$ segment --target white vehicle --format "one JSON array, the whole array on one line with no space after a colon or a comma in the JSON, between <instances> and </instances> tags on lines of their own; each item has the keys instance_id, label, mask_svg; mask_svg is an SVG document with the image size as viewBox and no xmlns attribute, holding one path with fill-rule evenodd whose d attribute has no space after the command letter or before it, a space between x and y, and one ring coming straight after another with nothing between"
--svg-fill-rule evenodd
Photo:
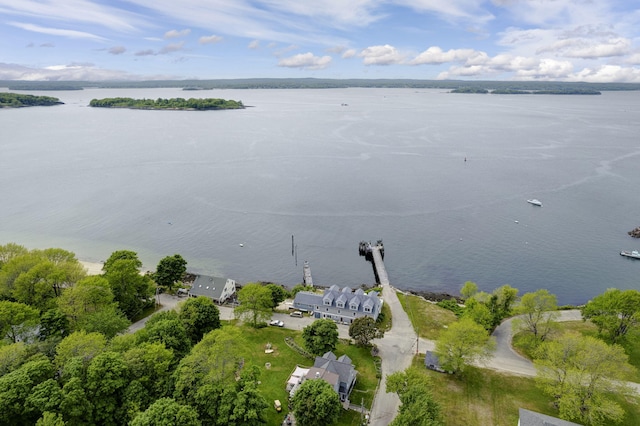
<instances>
[{"instance_id":1,"label":"white vehicle","mask_svg":"<svg viewBox=\"0 0 640 426\"><path fill-rule=\"evenodd\" d=\"M299 318L303 317L303 313L299 311L295 311L290 314L291 317L299 317Z\"/></svg>"},{"instance_id":2,"label":"white vehicle","mask_svg":"<svg viewBox=\"0 0 640 426\"><path fill-rule=\"evenodd\" d=\"M284 326L284 322L280 320L274 320L270 321L269 325L274 326L282 327Z\"/></svg>"}]
</instances>

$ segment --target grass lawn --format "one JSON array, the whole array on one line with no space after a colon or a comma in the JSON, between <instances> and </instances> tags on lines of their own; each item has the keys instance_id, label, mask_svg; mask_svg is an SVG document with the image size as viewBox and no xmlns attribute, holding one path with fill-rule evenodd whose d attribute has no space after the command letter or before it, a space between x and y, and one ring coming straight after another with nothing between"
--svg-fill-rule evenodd
<instances>
[{"instance_id":1,"label":"grass lawn","mask_svg":"<svg viewBox=\"0 0 640 426\"><path fill-rule=\"evenodd\" d=\"M636 373L627 380L640 383L640 333L634 333L627 336L624 342L621 343L629 357L629 363L636 368ZM589 321L568 321L558 323L558 332L561 333L572 331L578 332L584 335L599 338L596 326ZM513 346L519 353L532 360L532 352L533 348L528 345L529 340L526 335L522 333L517 333L513 339Z\"/></svg>"},{"instance_id":2,"label":"grass lawn","mask_svg":"<svg viewBox=\"0 0 640 426\"><path fill-rule=\"evenodd\" d=\"M400 302L403 308L407 313L415 330L418 330L419 335L424 338L435 340L439 337L439 333L449 324L457 320L455 314L451 311L440 307L427 301L420 297L412 295L406 295L398 292L397 294Z\"/></svg>"},{"instance_id":3,"label":"grass lawn","mask_svg":"<svg viewBox=\"0 0 640 426\"><path fill-rule=\"evenodd\" d=\"M495 371L470 367L463 377L434 372L424 368L424 356L420 355L414 359L414 366L418 367L430 378L433 385L434 398L440 405L445 418L445 425L483 426L487 425L502 426L512 426L518 424L518 408L525 408L530 410L557 417L558 413L550 403L551 399L540 391L532 378L507 375ZM620 425L636 425L640 414L640 407L637 400L627 401L617 399L626 412L625 420Z\"/></svg>"},{"instance_id":4,"label":"grass lawn","mask_svg":"<svg viewBox=\"0 0 640 426\"><path fill-rule=\"evenodd\" d=\"M313 360L304 357L286 345L284 337L293 337L298 344L302 345L301 332L275 327L267 327L256 329L246 325L239 325L249 344L243 358L246 366L254 364L261 368L261 380L260 391L270 405L267 411L268 425L281 425L287 412L288 394L285 389L287 380L297 365L308 367L313 366ZM335 352L337 356L348 354L358 371L357 381L351 399L353 403L358 404L364 399L365 406L370 407L377 383L374 362L368 348L360 348L341 341ZM358 425L360 414L345 410L338 425ZM281 401L283 408L281 413L276 412L272 402L277 399ZM264 353L267 343L271 343L274 352L269 354ZM270 363L269 369L265 364Z\"/></svg>"}]
</instances>

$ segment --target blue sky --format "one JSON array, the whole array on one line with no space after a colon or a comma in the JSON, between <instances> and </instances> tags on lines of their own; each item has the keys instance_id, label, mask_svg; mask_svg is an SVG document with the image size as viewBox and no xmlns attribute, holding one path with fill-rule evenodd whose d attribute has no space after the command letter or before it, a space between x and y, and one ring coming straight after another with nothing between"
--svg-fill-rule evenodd
<instances>
[{"instance_id":1,"label":"blue sky","mask_svg":"<svg viewBox=\"0 0 640 426\"><path fill-rule=\"evenodd\" d=\"M579 81L596 82L640 82L640 0L0 0L0 80L102 80L259 78L402 78L425 79Z\"/></svg>"}]
</instances>

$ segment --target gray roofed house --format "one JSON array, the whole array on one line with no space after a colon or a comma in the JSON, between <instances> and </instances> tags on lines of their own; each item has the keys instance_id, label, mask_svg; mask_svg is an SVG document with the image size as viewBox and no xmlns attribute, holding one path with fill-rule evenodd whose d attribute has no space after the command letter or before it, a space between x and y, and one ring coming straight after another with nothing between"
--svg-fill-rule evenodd
<instances>
[{"instance_id":1,"label":"gray roofed house","mask_svg":"<svg viewBox=\"0 0 640 426\"><path fill-rule=\"evenodd\" d=\"M327 375L325 379L332 385L340 397L341 401L347 401L352 390L355 384L357 373L350 359L347 355L343 355L337 358L333 352L327 352L321 357L315 357L314 366L307 375L307 379L312 378L324 378L323 375ZM337 389L333 383L326 379L333 379L335 374L338 378Z\"/></svg>"},{"instance_id":2,"label":"gray roofed house","mask_svg":"<svg viewBox=\"0 0 640 426\"><path fill-rule=\"evenodd\" d=\"M558 418L535 412L526 409L520 408L519 411L519 417L518 426L579 426L579 424L564 420Z\"/></svg>"},{"instance_id":3,"label":"gray roofed house","mask_svg":"<svg viewBox=\"0 0 640 426\"><path fill-rule=\"evenodd\" d=\"M210 298L215 302L221 304L227 301L235 293L236 287L236 283L234 280L203 275L198 275L193 283L189 292L189 296L192 297L204 296Z\"/></svg>"},{"instance_id":4,"label":"gray roofed house","mask_svg":"<svg viewBox=\"0 0 640 426\"><path fill-rule=\"evenodd\" d=\"M341 289L336 285L332 285L329 289L326 289L322 295L310 292L298 292L295 297L293 304L293 308L303 311L312 312L315 318L322 318L331 319L339 323L350 324L353 320L364 316L368 316L376 320L382 308L382 301L378 296L378 292L372 291L367 294L361 289L353 290L347 286Z\"/></svg>"}]
</instances>

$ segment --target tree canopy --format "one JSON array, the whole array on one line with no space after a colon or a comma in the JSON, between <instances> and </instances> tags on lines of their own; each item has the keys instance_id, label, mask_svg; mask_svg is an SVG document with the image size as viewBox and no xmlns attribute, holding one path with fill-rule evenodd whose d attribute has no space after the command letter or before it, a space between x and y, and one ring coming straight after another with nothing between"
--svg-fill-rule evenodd
<instances>
[{"instance_id":1,"label":"tree canopy","mask_svg":"<svg viewBox=\"0 0 640 426\"><path fill-rule=\"evenodd\" d=\"M339 396L329 383L321 379L312 379L304 381L295 393L291 401L297 424L301 426L324 426L334 424L338 419L341 409L341 405Z\"/></svg>"},{"instance_id":2,"label":"tree canopy","mask_svg":"<svg viewBox=\"0 0 640 426\"><path fill-rule=\"evenodd\" d=\"M203 335L211 331L220 327L220 312L211 299L203 296L195 298L190 298L184 302L180 307L179 316L185 327L187 333L194 344L201 340Z\"/></svg>"},{"instance_id":3,"label":"tree canopy","mask_svg":"<svg viewBox=\"0 0 640 426\"><path fill-rule=\"evenodd\" d=\"M527 293L523 295L518 306L516 307L515 311L519 316L514 323L514 329L524 330L533 335L536 341L544 341L549 335L554 328L555 321L559 315L557 311L557 297L545 289L540 289L535 292Z\"/></svg>"},{"instance_id":4,"label":"tree canopy","mask_svg":"<svg viewBox=\"0 0 640 426\"><path fill-rule=\"evenodd\" d=\"M375 321L370 317L367 316L363 317L357 318L349 325L349 336L355 340L358 345L365 346L369 345L370 341L375 338L379 338L383 337L384 333L378 329Z\"/></svg>"},{"instance_id":5,"label":"tree canopy","mask_svg":"<svg viewBox=\"0 0 640 426\"><path fill-rule=\"evenodd\" d=\"M432 386L424 372L415 368L410 368L404 371L400 371L387 376L386 385L386 393L393 392L397 394L402 404L399 408L398 414L390 425L393 426L439 426L443 425L442 417L440 407L437 402L433 399Z\"/></svg>"},{"instance_id":6,"label":"tree canopy","mask_svg":"<svg viewBox=\"0 0 640 426\"><path fill-rule=\"evenodd\" d=\"M241 318L248 322L255 327L259 324L265 322L271 317L273 301L270 289L257 283L248 283L238 293L238 297L239 305L235 308L234 313L237 318Z\"/></svg>"},{"instance_id":7,"label":"tree canopy","mask_svg":"<svg viewBox=\"0 0 640 426\"><path fill-rule=\"evenodd\" d=\"M117 98L91 99L89 106L93 107L116 108L147 109L191 110L212 110L235 109L243 109L244 107L241 101L227 100L216 98L191 98L187 99L179 98L175 98L167 99L159 98L155 100L151 99L136 99L119 97Z\"/></svg>"},{"instance_id":8,"label":"tree canopy","mask_svg":"<svg viewBox=\"0 0 640 426\"><path fill-rule=\"evenodd\" d=\"M456 373L463 373L467 365L477 361L483 361L490 355L495 347L495 342L490 336L486 329L469 318L462 318L458 321L450 324L447 330L440 333L440 337L436 342L436 347L435 351L439 358L441 364L444 369Z\"/></svg>"},{"instance_id":9,"label":"tree canopy","mask_svg":"<svg viewBox=\"0 0 640 426\"><path fill-rule=\"evenodd\" d=\"M183 280L186 270L187 261L179 254L175 254L172 256L168 256L161 259L157 266L156 271L153 275L156 283L161 286L166 287L171 290L176 282Z\"/></svg>"},{"instance_id":10,"label":"tree canopy","mask_svg":"<svg viewBox=\"0 0 640 426\"><path fill-rule=\"evenodd\" d=\"M305 347L314 355L322 355L327 352L335 350L338 342L338 331L336 323L329 319L318 319L303 329L302 337L305 343Z\"/></svg>"},{"instance_id":11,"label":"tree canopy","mask_svg":"<svg viewBox=\"0 0 640 426\"><path fill-rule=\"evenodd\" d=\"M609 289L602 294L595 297L582 308L582 315L584 320L591 320L598 328L599 333L603 335L613 343L618 342L624 338L630 330L637 329L640 322L640 292L636 290L629 290Z\"/></svg>"},{"instance_id":12,"label":"tree canopy","mask_svg":"<svg viewBox=\"0 0 640 426\"><path fill-rule=\"evenodd\" d=\"M628 363L628 357L621 346L608 344L596 338L568 332L559 339L545 342L538 347L534 362L538 373L536 380L543 391L553 398L553 403L559 410L561 418L587 425L613 424L621 420L624 414L623 409L609 397L613 392L622 395L629 394L630 390L624 381L635 370Z\"/></svg>"}]
</instances>

